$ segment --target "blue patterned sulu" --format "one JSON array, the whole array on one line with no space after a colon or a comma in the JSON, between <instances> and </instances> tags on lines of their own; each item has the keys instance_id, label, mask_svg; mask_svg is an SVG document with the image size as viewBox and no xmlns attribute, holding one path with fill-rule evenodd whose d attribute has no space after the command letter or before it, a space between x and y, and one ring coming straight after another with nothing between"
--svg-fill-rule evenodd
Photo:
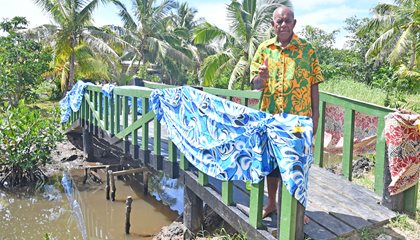
<instances>
[{"instance_id":1,"label":"blue patterned sulu","mask_svg":"<svg viewBox=\"0 0 420 240\"><path fill-rule=\"evenodd\" d=\"M150 99L151 105L159 121L167 126L169 137L178 148L195 167L206 174L221 180L250 180L254 183L258 183L278 165L284 184L288 190L302 205L306 207L308 174L310 166L313 160L312 155L312 118L284 113L273 115L246 107L210 94L189 87L185 87L153 90Z\"/></svg>"}]
</instances>

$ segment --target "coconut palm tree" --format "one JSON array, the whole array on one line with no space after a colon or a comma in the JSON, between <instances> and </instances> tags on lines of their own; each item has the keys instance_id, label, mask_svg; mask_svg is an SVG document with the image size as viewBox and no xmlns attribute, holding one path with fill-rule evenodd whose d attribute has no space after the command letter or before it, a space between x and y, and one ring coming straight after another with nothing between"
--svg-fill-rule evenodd
<instances>
[{"instance_id":1,"label":"coconut palm tree","mask_svg":"<svg viewBox=\"0 0 420 240\"><path fill-rule=\"evenodd\" d=\"M416 0L395 0L394 4L382 3L373 8L374 17L357 32L360 34L365 34L373 31L381 33L380 35L367 51L365 57L367 61L372 61L379 63L386 61L395 66L404 63L402 72L412 71L420 68L419 63L420 46L419 42L420 34L420 16L419 12L420 6L420 1Z\"/></svg>"},{"instance_id":2,"label":"coconut palm tree","mask_svg":"<svg viewBox=\"0 0 420 240\"><path fill-rule=\"evenodd\" d=\"M233 85L237 80L242 79L240 89L244 88L245 83L249 81L249 67L253 56L258 46L263 40L267 39L270 34L272 15L275 8L282 4L291 6L290 1L284 0L279 1L273 0L243 0L240 2L233 0L227 7L227 15L229 23L229 31L227 32L209 23L205 23L197 27L194 34L194 42L197 44L208 44L218 42L221 46L217 53L207 57L201 67L202 85L208 85L212 82L214 78L219 77L223 72L227 70L231 72L228 88L232 89Z\"/></svg>"},{"instance_id":3,"label":"coconut palm tree","mask_svg":"<svg viewBox=\"0 0 420 240\"><path fill-rule=\"evenodd\" d=\"M92 25L92 15L99 3L106 3L110 0L34 0L34 2L50 15L53 24L48 24L32 29L30 34L43 38L45 42L49 43L54 50L55 60L54 62L56 70L60 70L62 74L62 87L66 85L68 89L72 87L75 77L76 63L79 63L80 70L89 66L99 66L105 64L101 60L112 64L118 56L113 49L108 46L100 37L104 33L99 29ZM85 65L80 64L83 57Z\"/></svg>"},{"instance_id":4,"label":"coconut palm tree","mask_svg":"<svg viewBox=\"0 0 420 240\"><path fill-rule=\"evenodd\" d=\"M179 75L181 65L189 68L193 67L192 54L187 51L182 45L181 36L186 33L176 26L174 20L173 13L178 7L178 3L172 0L163 0L158 4L158 0L142 0L132 1L132 14L128 11L125 5L118 1L112 1L119 7L119 14L124 24L124 28L114 28L118 33L136 51L127 51L122 58L130 59L133 64L136 60L142 64L151 63L156 63L164 72L164 78L169 79L168 83L173 84L175 81L174 76ZM184 19L185 24L193 13L189 13Z\"/></svg>"}]
</instances>

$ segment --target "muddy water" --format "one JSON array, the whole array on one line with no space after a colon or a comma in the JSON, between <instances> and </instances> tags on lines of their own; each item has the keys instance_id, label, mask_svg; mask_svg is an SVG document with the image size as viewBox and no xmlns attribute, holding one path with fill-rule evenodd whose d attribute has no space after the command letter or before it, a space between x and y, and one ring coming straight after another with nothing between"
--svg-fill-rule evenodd
<instances>
[{"instance_id":1,"label":"muddy water","mask_svg":"<svg viewBox=\"0 0 420 240\"><path fill-rule=\"evenodd\" d=\"M145 196L140 193L136 193L128 183L118 180L116 182L116 201L112 202L105 199L105 184L92 181L82 184L82 172L72 171L73 187L73 197L69 198L64 192L63 188L60 184L46 185L35 193L11 193L0 190L0 239L43 239L48 232L50 239L83 239L85 234L88 239L150 239L164 226L168 225L178 217L178 212L182 211L181 203L182 195L174 196L173 194L183 194L179 187L169 184L149 187L152 191L151 196ZM125 200L127 196L132 196L133 200L131 214L131 222L130 235L125 235ZM155 200L165 199L167 205ZM162 179L157 179L154 183L162 183ZM102 173L100 179L105 179Z\"/></svg>"}]
</instances>

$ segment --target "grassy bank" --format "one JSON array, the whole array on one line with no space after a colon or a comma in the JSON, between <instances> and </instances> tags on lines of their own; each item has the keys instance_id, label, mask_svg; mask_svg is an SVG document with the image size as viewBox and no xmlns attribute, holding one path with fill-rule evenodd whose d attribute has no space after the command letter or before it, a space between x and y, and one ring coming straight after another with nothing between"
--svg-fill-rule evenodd
<instances>
[{"instance_id":1,"label":"grassy bank","mask_svg":"<svg viewBox=\"0 0 420 240\"><path fill-rule=\"evenodd\" d=\"M352 80L343 78L345 79L331 79L326 81L320 85L320 90L362 101L384 106L387 94L384 90L377 88L372 87L360 82L356 82ZM390 97L391 105L390 107L398 107L408 109L418 113L420 112L420 95L400 94L398 99L393 95Z\"/></svg>"}]
</instances>

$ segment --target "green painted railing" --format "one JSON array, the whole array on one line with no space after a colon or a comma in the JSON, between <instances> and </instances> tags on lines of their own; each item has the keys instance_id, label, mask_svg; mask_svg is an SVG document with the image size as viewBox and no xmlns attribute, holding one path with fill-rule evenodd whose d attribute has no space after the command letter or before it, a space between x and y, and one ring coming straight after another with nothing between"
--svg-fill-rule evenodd
<instances>
[{"instance_id":1,"label":"green painted railing","mask_svg":"<svg viewBox=\"0 0 420 240\"><path fill-rule=\"evenodd\" d=\"M113 92L113 98L104 97L100 86L88 86L85 92L80 111L71 113L71 122L78 120L89 126L91 131L98 133L99 129L115 138L123 139L125 143L140 147L141 152L150 152L156 161L161 154L161 148L162 144L160 123L155 118L155 113L147 111L151 89L158 88L168 88L173 86L145 82L144 87L130 86L116 87ZM381 195L384 188L384 177L386 154L385 143L382 133L384 126L384 116L394 110L326 93L320 92L320 122L317 134L314 155L316 164L323 167L323 147L325 107L327 103L341 106L345 109L344 132L343 173L346 178L351 181L352 163L353 155L352 151L354 127L354 115L356 111L378 117L378 123L376 151L375 182L375 192ZM293 229L296 229L297 202L283 186L282 191L283 198L281 202L282 215L280 223L280 229L290 229L287 231L281 231L278 239L292 239L294 235ZM245 91L210 88L204 87L202 91L236 101L252 108L258 108L258 100L262 94L257 91ZM259 229L262 225L262 212L264 192L264 180L260 184L251 184L250 199L249 224ZM406 210L411 211L416 208L417 185L404 193ZM227 205L233 204L233 182L223 182L221 194L223 202ZM172 142L168 140L168 162L177 162L177 148ZM154 123L153 150L148 150L149 132L149 122ZM197 180L200 185L204 186L208 184L208 176L199 171ZM179 165L181 169L187 170L189 165L183 154L180 154ZM137 116L137 99L142 99L142 108L143 112L141 116ZM132 97L131 119L129 113L128 101ZM141 142L139 143L138 129L141 131ZM129 151L130 146L126 146L126 150ZM130 135L132 141L128 141Z\"/></svg>"},{"instance_id":2,"label":"green painted railing","mask_svg":"<svg viewBox=\"0 0 420 240\"><path fill-rule=\"evenodd\" d=\"M343 155L342 160L342 173L347 180L352 181L353 146L354 128L354 120L355 112L360 112L370 116L378 117L378 122L376 136L375 171L374 174L375 178L374 187L374 191L381 196L384 194L385 184L385 174L388 169L387 162L387 158L386 145L383 133L385 125L385 116L396 110L352 99L324 92L320 92L320 102L319 106L320 116L318 130L316 135L314 157L315 163L323 168L324 162L324 157L323 153L324 145L325 115L326 104L336 105L342 107L344 111ZM404 210L411 213L415 213L416 209L418 183L417 185L409 189L404 192Z\"/></svg>"}]
</instances>

